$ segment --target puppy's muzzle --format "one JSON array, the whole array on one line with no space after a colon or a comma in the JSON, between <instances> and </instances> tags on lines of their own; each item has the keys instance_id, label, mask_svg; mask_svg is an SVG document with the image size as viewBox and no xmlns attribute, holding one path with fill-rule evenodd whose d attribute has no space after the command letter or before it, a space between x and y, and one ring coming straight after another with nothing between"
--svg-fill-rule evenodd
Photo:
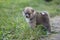
<instances>
[{"instance_id":1,"label":"puppy's muzzle","mask_svg":"<svg viewBox=\"0 0 60 40\"><path fill-rule=\"evenodd\" d=\"M30 15L29 13L25 13L27 19L28 17L29 19Z\"/></svg>"}]
</instances>

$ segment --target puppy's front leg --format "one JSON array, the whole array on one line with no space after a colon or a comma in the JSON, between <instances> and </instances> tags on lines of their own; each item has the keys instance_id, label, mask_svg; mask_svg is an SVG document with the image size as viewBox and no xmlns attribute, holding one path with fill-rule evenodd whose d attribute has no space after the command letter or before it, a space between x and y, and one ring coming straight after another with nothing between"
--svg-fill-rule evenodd
<instances>
[{"instance_id":1,"label":"puppy's front leg","mask_svg":"<svg viewBox=\"0 0 60 40\"><path fill-rule=\"evenodd\" d=\"M36 26L36 21L37 20L33 19L32 20L31 19L29 23L31 27L32 28L34 29Z\"/></svg>"}]
</instances>

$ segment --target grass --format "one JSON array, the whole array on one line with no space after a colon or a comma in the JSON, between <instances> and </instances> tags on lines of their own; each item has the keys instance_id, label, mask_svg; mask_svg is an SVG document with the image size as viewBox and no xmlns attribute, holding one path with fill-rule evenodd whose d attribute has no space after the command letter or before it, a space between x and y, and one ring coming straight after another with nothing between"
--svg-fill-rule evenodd
<instances>
[{"instance_id":1,"label":"grass","mask_svg":"<svg viewBox=\"0 0 60 40\"><path fill-rule=\"evenodd\" d=\"M39 36L40 34L38 35L38 33L37 33L38 31L35 30L35 32L33 30L28 27L28 24L25 21L24 17L22 16L22 11L24 9L24 7L29 6L33 7L34 9L36 9L36 11L48 11L50 14L51 17L56 16L56 15L60 15L60 0L57 1L57 0L53 0L52 2L46 2L44 0L0 0L0 40L32 40L33 36L35 37L35 39L38 39ZM32 35L32 38L31 35ZM31 39L30 39L31 36ZM30 32L32 32L30 33ZM35 33L36 32L36 33ZM36 34L37 34L37 35ZM23 39L24 38L24 39Z\"/></svg>"}]
</instances>

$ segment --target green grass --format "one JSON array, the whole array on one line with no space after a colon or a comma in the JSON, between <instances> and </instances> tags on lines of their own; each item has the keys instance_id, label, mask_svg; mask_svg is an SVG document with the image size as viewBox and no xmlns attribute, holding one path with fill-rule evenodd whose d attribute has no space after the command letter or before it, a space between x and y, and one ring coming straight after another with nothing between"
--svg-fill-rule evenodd
<instances>
[{"instance_id":1,"label":"green grass","mask_svg":"<svg viewBox=\"0 0 60 40\"><path fill-rule=\"evenodd\" d=\"M37 37L40 37L38 35L36 36L36 34L39 34L34 32L33 30L28 27L28 24L25 21L24 17L22 16L22 11L24 9L24 7L30 6L37 10L36 11L48 11L51 17L56 16L56 15L60 15L60 0L54 0L52 2L50 2L49 3L44 1L44 0L0 0L0 40L6 39L5 40L13 40L14 39L14 40L31 40L33 38L33 36L36 37L36 39L39 39ZM32 35L32 38L30 39L30 36ZM39 32L35 30L36 32ZM31 31L31 34L30 34ZM25 38L23 39L23 38ZM25 34L26 34L26 35ZM25 36L24 35L25 35Z\"/></svg>"}]
</instances>

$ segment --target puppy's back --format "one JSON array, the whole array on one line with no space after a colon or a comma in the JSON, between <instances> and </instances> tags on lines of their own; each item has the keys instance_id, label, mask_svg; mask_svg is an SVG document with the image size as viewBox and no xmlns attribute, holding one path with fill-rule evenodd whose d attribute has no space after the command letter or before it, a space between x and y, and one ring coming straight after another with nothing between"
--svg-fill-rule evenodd
<instances>
[{"instance_id":1,"label":"puppy's back","mask_svg":"<svg viewBox=\"0 0 60 40\"><path fill-rule=\"evenodd\" d=\"M36 15L36 24L38 25L42 23L42 17L41 13L37 12Z\"/></svg>"},{"instance_id":2,"label":"puppy's back","mask_svg":"<svg viewBox=\"0 0 60 40\"><path fill-rule=\"evenodd\" d=\"M38 13L37 11L36 16L36 24L39 24L37 25L42 24L48 22L49 22L49 18L47 13L46 12L42 12Z\"/></svg>"}]
</instances>

